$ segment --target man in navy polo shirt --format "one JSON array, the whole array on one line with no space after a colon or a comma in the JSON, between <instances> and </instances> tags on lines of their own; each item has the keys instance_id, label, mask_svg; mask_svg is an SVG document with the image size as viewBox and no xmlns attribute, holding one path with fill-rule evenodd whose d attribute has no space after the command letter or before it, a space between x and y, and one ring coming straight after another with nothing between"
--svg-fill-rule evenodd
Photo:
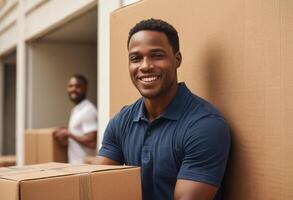
<instances>
[{"instance_id":1,"label":"man in navy polo shirt","mask_svg":"<svg viewBox=\"0 0 293 200\"><path fill-rule=\"evenodd\" d=\"M143 200L212 200L221 198L220 189L226 166L230 145L229 127L220 113L209 103L191 92L184 83L177 83L177 69L180 65L182 59L179 47L179 40L177 32L174 27L164 21L156 19L148 19L138 23L130 30L127 44L129 55L129 72L133 83L140 93L142 97L131 105L123 108L108 124L99 154L98 164L121 164L141 166L143 196Z\"/></svg>"}]
</instances>

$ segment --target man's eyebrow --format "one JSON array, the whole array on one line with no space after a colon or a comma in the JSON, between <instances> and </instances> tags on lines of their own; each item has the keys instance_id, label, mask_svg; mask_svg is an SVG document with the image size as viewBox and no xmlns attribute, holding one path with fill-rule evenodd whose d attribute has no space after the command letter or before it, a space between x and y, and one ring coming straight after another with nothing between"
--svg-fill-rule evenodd
<instances>
[{"instance_id":1,"label":"man's eyebrow","mask_svg":"<svg viewBox=\"0 0 293 200\"><path fill-rule=\"evenodd\" d=\"M150 52L165 52L165 50L160 48L154 48L156 49L151 49Z\"/></svg>"},{"instance_id":2,"label":"man's eyebrow","mask_svg":"<svg viewBox=\"0 0 293 200\"><path fill-rule=\"evenodd\" d=\"M140 53L138 52L130 52L128 55L128 57L130 57L134 55L138 55Z\"/></svg>"},{"instance_id":3,"label":"man's eyebrow","mask_svg":"<svg viewBox=\"0 0 293 200\"><path fill-rule=\"evenodd\" d=\"M132 51L134 52L129 52L129 55L136 54L140 53L137 51Z\"/></svg>"},{"instance_id":4,"label":"man's eyebrow","mask_svg":"<svg viewBox=\"0 0 293 200\"><path fill-rule=\"evenodd\" d=\"M150 52L152 53L161 52L165 53L166 51L164 49L160 48L153 48L155 49L151 49ZM134 52L129 52L128 56L135 55L137 55L141 53L138 51L132 51Z\"/></svg>"}]
</instances>

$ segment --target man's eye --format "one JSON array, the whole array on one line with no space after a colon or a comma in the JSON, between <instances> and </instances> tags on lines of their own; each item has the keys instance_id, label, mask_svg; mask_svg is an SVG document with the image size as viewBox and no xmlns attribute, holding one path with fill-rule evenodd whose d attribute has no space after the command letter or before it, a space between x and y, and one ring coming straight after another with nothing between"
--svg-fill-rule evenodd
<instances>
[{"instance_id":1,"label":"man's eye","mask_svg":"<svg viewBox=\"0 0 293 200\"><path fill-rule=\"evenodd\" d=\"M161 59L163 56L163 54L154 54L151 56L155 59Z\"/></svg>"},{"instance_id":2,"label":"man's eye","mask_svg":"<svg viewBox=\"0 0 293 200\"><path fill-rule=\"evenodd\" d=\"M139 56L130 56L129 59L131 62L135 62L139 61Z\"/></svg>"}]
</instances>

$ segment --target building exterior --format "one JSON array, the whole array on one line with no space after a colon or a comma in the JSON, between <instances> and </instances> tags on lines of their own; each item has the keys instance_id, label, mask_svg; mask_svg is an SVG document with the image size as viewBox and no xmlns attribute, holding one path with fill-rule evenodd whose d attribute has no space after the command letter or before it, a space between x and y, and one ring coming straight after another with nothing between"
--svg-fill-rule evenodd
<instances>
[{"instance_id":1,"label":"building exterior","mask_svg":"<svg viewBox=\"0 0 293 200\"><path fill-rule=\"evenodd\" d=\"M16 153L18 164L22 166L24 153L23 136L26 128L40 128L56 126L67 123L69 112L72 106L66 97L66 83L70 75L74 73L82 73L86 75L90 82L89 98L98 105L99 127L99 144L103 135L104 130L109 119L109 13L122 6L135 2L134 0L29 0L0 0L0 7L0 155Z\"/></svg>"}]
</instances>

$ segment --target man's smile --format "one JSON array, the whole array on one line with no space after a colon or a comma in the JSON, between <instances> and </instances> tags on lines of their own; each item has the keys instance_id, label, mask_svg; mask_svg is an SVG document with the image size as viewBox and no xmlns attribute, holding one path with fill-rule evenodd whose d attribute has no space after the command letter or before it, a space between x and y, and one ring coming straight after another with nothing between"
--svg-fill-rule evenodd
<instances>
[{"instance_id":1,"label":"man's smile","mask_svg":"<svg viewBox=\"0 0 293 200\"><path fill-rule=\"evenodd\" d=\"M140 81L141 82L145 84L149 84L153 83L158 80L159 80L161 76L159 75L140 75L142 76L138 76L138 78Z\"/></svg>"}]
</instances>

